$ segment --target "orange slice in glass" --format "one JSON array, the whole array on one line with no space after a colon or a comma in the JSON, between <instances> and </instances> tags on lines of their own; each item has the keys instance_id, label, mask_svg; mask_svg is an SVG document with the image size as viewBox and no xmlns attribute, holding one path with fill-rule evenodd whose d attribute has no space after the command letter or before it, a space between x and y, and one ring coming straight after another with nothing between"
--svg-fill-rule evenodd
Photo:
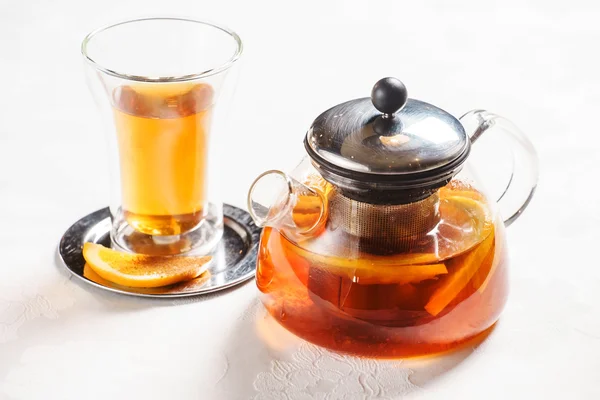
<instances>
[{"instance_id":1,"label":"orange slice in glass","mask_svg":"<svg viewBox=\"0 0 600 400\"><path fill-rule=\"evenodd\" d=\"M149 288L166 286L176 283L193 279L201 275L209 267L210 256L197 257L175 256L155 256L132 254L116 251L94 243L85 243L83 249L83 255L89 267L100 277L116 284L124 286Z\"/></svg>"}]
</instances>

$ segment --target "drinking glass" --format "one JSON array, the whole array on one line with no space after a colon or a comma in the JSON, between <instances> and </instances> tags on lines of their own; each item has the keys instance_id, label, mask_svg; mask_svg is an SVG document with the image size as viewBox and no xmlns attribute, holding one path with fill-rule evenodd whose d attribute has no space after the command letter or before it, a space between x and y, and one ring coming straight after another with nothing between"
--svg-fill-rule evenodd
<instances>
[{"instance_id":1,"label":"drinking glass","mask_svg":"<svg viewBox=\"0 0 600 400\"><path fill-rule=\"evenodd\" d=\"M132 252L150 254L211 253L223 234L223 214L218 187L219 163L225 153L219 149L226 138L225 127L226 115L236 83L237 65L242 52L242 43L238 35L227 28L211 23L189 19L173 18L146 18L117 23L94 31L83 40L82 49L88 85L100 110L109 146L110 183L111 240L113 247Z\"/></svg>"}]
</instances>

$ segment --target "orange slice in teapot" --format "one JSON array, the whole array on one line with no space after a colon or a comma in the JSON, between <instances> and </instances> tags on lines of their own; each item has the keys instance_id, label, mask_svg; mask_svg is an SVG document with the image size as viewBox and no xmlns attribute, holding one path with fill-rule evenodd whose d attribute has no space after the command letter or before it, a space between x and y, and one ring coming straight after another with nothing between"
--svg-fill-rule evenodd
<instances>
[{"instance_id":1,"label":"orange slice in teapot","mask_svg":"<svg viewBox=\"0 0 600 400\"><path fill-rule=\"evenodd\" d=\"M296 246L290 246L289 249L306 260L310 265L327 271L333 274L343 276L357 283L368 284L378 284L395 283L399 284L420 282L427 279L431 279L441 274L446 274L447 270L444 264L439 262L437 257L433 254L404 254L392 256L381 256L362 254L357 258L347 258L336 256L317 254Z\"/></svg>"},{"instance_id":2,"label":"orange slice in teapot","mask_svg":"<svg viewBox=\"0 0 600 400\"><path fill-rule=\"evenodd\" d=\"M493 248L495 237L493 230L484 240L472 250L464 255L449 261L448 264L450 271L433 293L424 308L432 315L436 316L447 307L466 286L478 270L483 265L490 252L495 250Z\"/></svg>"}]
</instances>

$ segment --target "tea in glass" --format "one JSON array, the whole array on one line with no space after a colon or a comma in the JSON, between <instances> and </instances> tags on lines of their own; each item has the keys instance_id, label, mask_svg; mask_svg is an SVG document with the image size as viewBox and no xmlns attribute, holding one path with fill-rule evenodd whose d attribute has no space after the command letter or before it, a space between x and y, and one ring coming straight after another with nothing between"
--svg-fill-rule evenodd
<instances>
[{"instance_id":1,"label":"tea in glass","mask_svg":"<svg viewBox=\"0 0 600 400\"><path fill-rule=\"evenodd\" d=\"M119 152L122 199L122 206L127 222L138 231L150 235L179 235L196 227L205 215L207 204L207 162L212 106L213 90L210 85L201 83L158 86L121 86L114 90L114 112Z\"/></svg>"}]
</instances>

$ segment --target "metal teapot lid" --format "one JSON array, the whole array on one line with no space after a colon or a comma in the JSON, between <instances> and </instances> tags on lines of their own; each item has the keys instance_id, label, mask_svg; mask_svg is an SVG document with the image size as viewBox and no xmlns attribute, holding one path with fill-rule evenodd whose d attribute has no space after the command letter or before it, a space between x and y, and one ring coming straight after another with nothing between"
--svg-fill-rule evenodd
<instances>
[{"instance_id":1,"label":"metal teapot lid","mask_svg":"<svg viewBox=\"0 0 600 400\"><path fill-rule=\"evenodd\" d=\"M446 184L460 169L470 150L470 141L461 123L454 117L445 111L425 102L408 98L406 88L402 82L395 78L384 78L376 83L369 98L356 99L335 106L317 117L305 137L305 147L314 164L320 171L324 178L347 192L348 196L357 200L381 203L405 203L426 197L434 190Z\"/></svg>"}]
</instances>

